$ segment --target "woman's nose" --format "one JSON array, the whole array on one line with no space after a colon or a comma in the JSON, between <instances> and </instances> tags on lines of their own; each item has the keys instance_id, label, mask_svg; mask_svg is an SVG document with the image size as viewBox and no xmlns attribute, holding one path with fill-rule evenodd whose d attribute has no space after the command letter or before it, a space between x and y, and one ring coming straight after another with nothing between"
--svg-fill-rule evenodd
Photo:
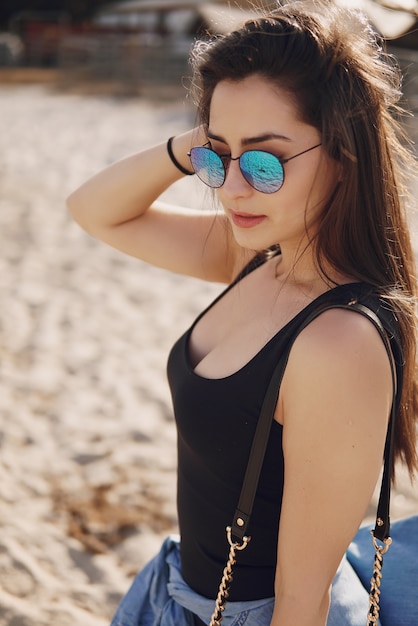
<instances>
[{"instance_id":1,"label":"woman's nose","mask_svg":"<svg viewBox=\"0 0 418 626\"><path fill-rule=\"evenodd\" d=\"M252 194L253 189L245 179L240 169L238 160L230 160L229 164L226 171L225 181L220 190L230 197L240 197Z\"/></svg>"}]
</instances>

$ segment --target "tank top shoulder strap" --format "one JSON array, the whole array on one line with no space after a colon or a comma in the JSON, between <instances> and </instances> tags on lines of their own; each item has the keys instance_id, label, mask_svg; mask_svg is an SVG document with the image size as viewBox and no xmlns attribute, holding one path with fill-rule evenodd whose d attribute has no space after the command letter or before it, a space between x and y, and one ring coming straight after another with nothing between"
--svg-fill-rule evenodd
<instances>
[{"instance_id":1,"label":"tank top shoulder strap","mask_svg":"<svg viewBox=\"0 0 418 626\"><path fill-rule=\"evenodd\" d=\"M369 308L379 319L389 336L396 341L400 342L398 319L390 300L379 293L378 289L367 283L363 282L357 282L340 285L326 292L311 304L313 309L317 307L320 309L325 305L330 305L335 304L336 306L353 302L361 304ZM310 314L308 308L305 313Z\"/></svg>"},{"instance_id":2,"label":"tank top shoulder strap","mask_svg":"<svg viewBox=\"0 0 418 626\"><path fill-rule=\"evenodd\" d=\"M248 262L229 286L231 288L243 279L243 278L262 265L271 258L280 254L280 250L279 246L272 246L272 247L262 252L258 253Z\"/></svg>"}]
</instances>

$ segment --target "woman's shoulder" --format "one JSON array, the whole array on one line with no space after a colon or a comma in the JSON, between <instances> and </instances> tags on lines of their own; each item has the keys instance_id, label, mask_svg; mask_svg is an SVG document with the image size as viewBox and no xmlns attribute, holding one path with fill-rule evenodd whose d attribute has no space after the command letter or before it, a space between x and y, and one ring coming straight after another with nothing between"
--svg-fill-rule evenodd
<instances>
[{"instance_id":1,"label":"woman's shoulder","mask_svg":"<svg viewBox=\"0 0 418 626\"><path fill-rule=\"evenodd\" d=\"M315 370L317 375L325 381L333 381L337 384L343 383L345 379L360 378L369 379L372 371L376 377L381 376L385 378L388 371L387 353L380 334L373 319L378 321L394 344L398 345L396 329L396 315L390 303L376 289L364 283L353 283L338 286L320 296L314 303L310 321L297 336L289 357L289 375L295 379L295 384L299 385L302 377L311 376L310 371ZM361 308L352 305L359 304Z\"/></svg>"},{"instance_id":2,"label":"woman's shoulder","mask_svg":"<svg viewBox=\"0 0 418 626\"><path fill-rule=\"evenodd\" d=\"M304 389L306 409L313 404L328 412L330 403L336 408L340 402L357 410L359 406L369 404L377 394L381 398L387 398L388 406L392 391L390 364L385 346L374 324L363 315L356 314L349 309L331 308L320 314L298 335L291 350L284 380L283 390L288 399L300 394L300 389Z\"/></svg>"}]
</instances>

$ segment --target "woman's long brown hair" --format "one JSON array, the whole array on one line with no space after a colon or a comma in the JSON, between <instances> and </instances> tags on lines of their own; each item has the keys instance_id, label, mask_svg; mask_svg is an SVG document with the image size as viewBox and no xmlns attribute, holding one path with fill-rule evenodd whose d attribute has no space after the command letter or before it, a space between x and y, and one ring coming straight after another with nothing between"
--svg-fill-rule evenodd
<instances>
[{"instance_id":1,"label":"woman's long brown hair","mask_svg":"<svg viewBox=\"0 0 418 626\"><path fill-rule=\"evenodd\" d=\"M208 125L212 93L220 80L239 81L253 74L261 75L291 94L302 119L320 130L323 148L340 164L341 178L320 216L313 243L318 268L325 275L328 267L374 286L382 297L389 299L398 319L404 360L404 376L401 402L397 417L395 456L406 464L411 475L418 469L416 438L418 403L416 372L416 303L417 289L414 259L406 216L408 179L416 164L406 142L399 122L401 111L399 107L401 76L396 64L384 51L377 36L365 20L328 2L307 5L302 2L292 2L267 15L257 15L236 31L217 40L197 43L192 59L195 71L194 88L202 124Z\"/></svg>"}]
</instances>

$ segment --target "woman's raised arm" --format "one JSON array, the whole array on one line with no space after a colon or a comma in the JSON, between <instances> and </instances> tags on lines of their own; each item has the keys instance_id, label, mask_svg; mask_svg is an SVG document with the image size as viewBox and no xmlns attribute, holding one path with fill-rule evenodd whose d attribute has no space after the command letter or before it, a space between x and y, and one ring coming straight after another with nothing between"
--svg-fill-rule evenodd
<instances>
[{"instance_id":1,"label":"woman's raised arm","mask_svg":"<svg viewBox=\"0 0 418 626\"><path fill-rule=\"evenodd\" d=\"M128 254L139 258L149 263L175 272L213 281L229 282L233 275L235 266L234 245L230 239L223 212L209 211L199 211L158 203L157 199L169 186L185 175L173 164L165 143L154 146L115 163L94 176L71 194L67 201L68 208L75 220L91 235ZM176 137L172 143L172 150L175 158L185 170L192 171L187 153L192 146L205 141L201 129L194 129Z\"/></svg>"}]
</instances>

